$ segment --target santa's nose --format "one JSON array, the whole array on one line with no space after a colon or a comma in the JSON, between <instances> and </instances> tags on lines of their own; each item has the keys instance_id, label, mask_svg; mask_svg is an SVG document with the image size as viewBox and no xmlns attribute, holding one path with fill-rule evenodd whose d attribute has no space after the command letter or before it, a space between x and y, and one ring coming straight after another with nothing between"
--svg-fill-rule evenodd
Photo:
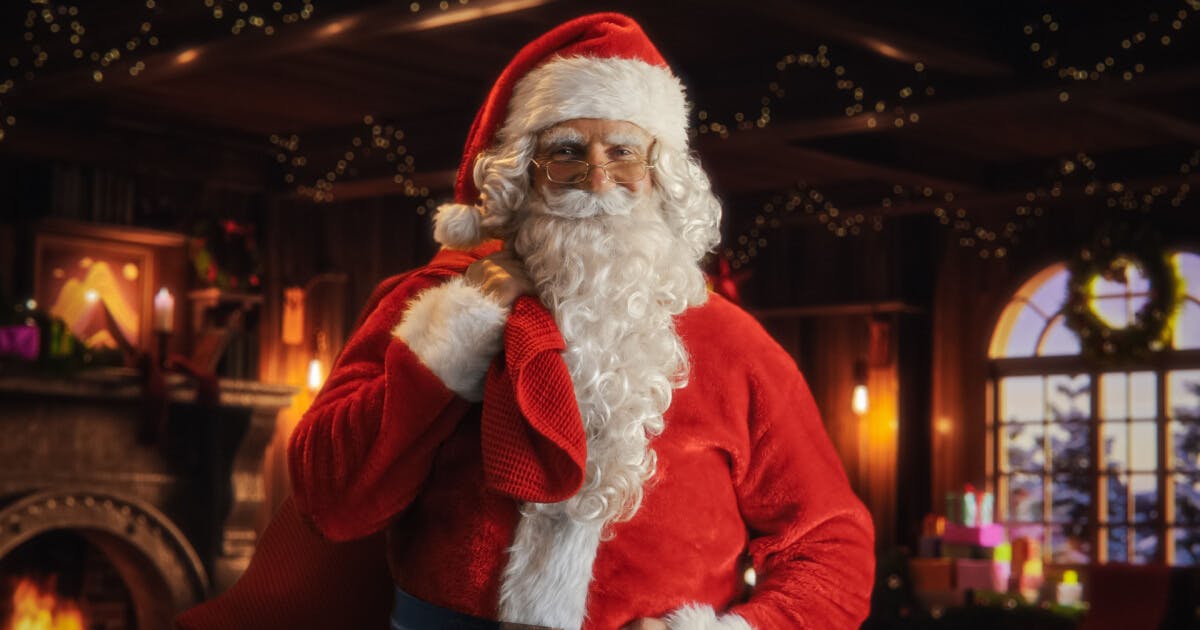
<instances>
[{"instance_id":1,"label":"santa's nose","mask_svg":"<svg viewBox=\"0 0 1200 630\"><path fill-rule=\"evenodd\" d=\"M608 178L604 168L597 165L604 164L607 160L602 146L594 146L589 149L587 156L587 161L592 165L589 169L586 179L580 184L585 189L597 193L604 192L613 187L614 185Z\"/></svg>"}]
</instances>

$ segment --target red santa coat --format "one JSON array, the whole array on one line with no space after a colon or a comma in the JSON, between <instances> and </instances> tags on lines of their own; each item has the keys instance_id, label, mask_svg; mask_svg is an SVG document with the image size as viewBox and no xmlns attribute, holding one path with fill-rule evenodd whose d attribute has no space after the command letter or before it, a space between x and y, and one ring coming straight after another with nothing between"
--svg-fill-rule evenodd
<instances>
[{"instance_id":1,"label":"red santa coat","mask_svg":"<svg viewBox=\"0 0 1200 630\"><path fill-rule=\"evenodd\" d=\"M616 629L637 618L675 615L676 628L735 628L784 629L857 627L867 615L873 574L873 532L869 516L850 488L808 388L793 361L747 313L712 294L708 302L677 317L677 330L690 356L689 385L675 391L662 434L651 441L658 457L657 474L646 484L643 504L632 520L613 525L597 551L587 595L586 629ZM396 584L423 600L478 616L496 618L500 582L519 517L519 501L493 488L481 456L481 407L456 396L392 331L421 291L448 281L489 249L469 253L444 251L427 267L386 282L374 308L346 346L325 387L293 435L290 456L296 505L330 540L351 540L388 530L388 562ZM747 560L756 570L757 584L747 597L743 574ZM682 606L710 605L717 613Z\"/></svg>"}]
</instances>

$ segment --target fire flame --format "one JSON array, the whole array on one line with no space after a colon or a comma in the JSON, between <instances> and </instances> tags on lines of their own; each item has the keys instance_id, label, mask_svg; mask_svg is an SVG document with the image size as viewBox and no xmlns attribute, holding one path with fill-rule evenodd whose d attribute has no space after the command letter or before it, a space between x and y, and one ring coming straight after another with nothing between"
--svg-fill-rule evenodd
<instances>
[{"instance_id":1,"label":"fire flame","mask_svg":"<svg viewBox=\"0 0 1200 630\"><path fill-rule=\"evenodd\" d=\"M16 584L12 598L12 613L9 621L3 626L3 630L81 630L85 627L83 615L78 605L73 601L57 597L52 585L45 590L34 581L23 577Z\"/></svg>"}]
</instances>

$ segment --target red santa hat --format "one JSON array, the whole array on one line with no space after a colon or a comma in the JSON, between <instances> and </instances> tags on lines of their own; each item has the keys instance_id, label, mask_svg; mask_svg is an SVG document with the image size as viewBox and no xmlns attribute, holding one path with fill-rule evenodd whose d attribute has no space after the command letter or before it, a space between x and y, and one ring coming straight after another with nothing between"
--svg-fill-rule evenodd
<instances>
[{"instance_id":1,"label":"red santa hat","mask_svg":"<svg viewBox=\"0 0 1200 630\"><path fill-rule=\"evenodd\" d=\"M663 148L687 151L688 110L683 86L638 24L630 17L615 13L598 13L571 20L544 34L521 49L499 77L475 119L467 139L455 186L455 203L441 205L435 218L435 240L454 249L472 247L488 236L473 174L476 157L488 148L516 137L532 134L563 121L581 117L628 121L644 128Z\"/></svg>"}]
</instances>

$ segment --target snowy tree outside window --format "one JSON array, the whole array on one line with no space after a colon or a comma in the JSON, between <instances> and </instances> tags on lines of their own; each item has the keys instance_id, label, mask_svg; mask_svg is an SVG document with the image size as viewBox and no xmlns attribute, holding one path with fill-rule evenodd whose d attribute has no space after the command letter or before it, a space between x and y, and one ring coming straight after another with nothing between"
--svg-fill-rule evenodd
<instances>
[{"instance_id":1,"label":"snowy tree outside window","mask_svg":"<svg viewBox=\"0 0 1200 630\"><path fill-rule=\"evenodd\" d=\"M1000 519L1041 534L1046 561L1061 564L1116 562L1200 565L1200 254L1173 251L1170 260L1186 294L1177 316L1170 322L1171 344L1147 357L1118 366L1095 364L1084 358L1078 336L1063 322L1069 276L1066 264L1055 264L1042 270L1021 287L1004 310L994 330L989 352L992 381L992 472ZM1146 301L1151 285L1135 265L1123 280L1100 280L1095 288L1095 307L1111 326L1123 327Z\"/></svg>"}]
</instances>

